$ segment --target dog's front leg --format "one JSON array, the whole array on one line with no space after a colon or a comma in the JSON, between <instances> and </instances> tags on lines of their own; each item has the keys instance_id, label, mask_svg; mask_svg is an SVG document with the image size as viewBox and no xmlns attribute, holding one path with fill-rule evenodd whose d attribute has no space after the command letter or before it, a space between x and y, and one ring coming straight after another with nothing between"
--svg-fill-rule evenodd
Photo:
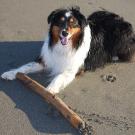
<instances>
[{"instance_id":1,"label":"dog's front leg","mask_svg":"<svg viewBox=\"0 0 135 135\"><path fill-rule=\"evenodd\" d=\"M75 74L73 73L64 72L62 73L57 75L48 86L47 89L49 91L54 94L59 93L59 91L65 88L68 84L72 82L75 77Z\"/></svg>"},{"instance_id":2,"label":"dog's front leg","mask_svg":"<svg viewBox=\"0 0 135 135\"><path fill-rule=\"evenodd\" d=\"M2 79L10 80L14 80L16 78L16 74L19 72L26 74L31 73L37 72L40 71L44 69L44 66L40 63L35 62L31 62L27 64L20 67L16 69L13 69L9 71L3 73L1 76Z\"/></svg>"}]
</instances>

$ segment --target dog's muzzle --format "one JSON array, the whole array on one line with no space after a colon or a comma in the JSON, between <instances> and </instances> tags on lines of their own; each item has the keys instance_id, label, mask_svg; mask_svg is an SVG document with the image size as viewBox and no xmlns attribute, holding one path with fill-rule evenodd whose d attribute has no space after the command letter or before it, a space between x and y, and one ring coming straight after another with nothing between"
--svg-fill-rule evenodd
<instances>
[{"instance_id":1,"label":"dog's muzzle","mask_svg":"<svg viewBox=\"0 0 135 135\"><path fill-rule=\"evenodd\" d=\"M69 33L65 30L64 29L61 33L60 40L62 45L67 45L69 41Z\"/></svg>"}]
</instances>

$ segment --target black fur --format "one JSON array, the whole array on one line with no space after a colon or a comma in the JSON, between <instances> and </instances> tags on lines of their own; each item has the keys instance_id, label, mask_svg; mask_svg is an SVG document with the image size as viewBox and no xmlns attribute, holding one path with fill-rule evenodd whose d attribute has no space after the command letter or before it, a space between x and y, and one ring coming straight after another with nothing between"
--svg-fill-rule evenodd
<instances>
[{"instance_id":1,"label":"black fur","mask_svg":"<svg viewBox=\"0 0 135 135\"><path fill-rule=\"evenodd\" d=\"M42 58L43 57L39 56L35 58L37 59L33 60L38 63L44 63L42 62Z\"/></svg>"},{"instance_id":2,"label":"black fur","mask_svg":"<svg viewBox=\"0 0 135 135\"><path fill-rule=\"evenodd\" d=\"M57 9L53 11L52 12L48 17L48 22L50 25L50 29L49 33L50 37L49 42L49 46L51 47L53 46L52 41L52 35L51 30L52 26L53 26L55 25L60 27L63 28L64 26L62 23L61 25L60 18L66 15L64 14L69 11L71 12L71 15L75 17L78 21L79 28L80 26L82 31L82 32L80 36L80 40L77 46L76 45L76 49L78 48L82 41L83 37L83 32L84 28L86 25L86 19L84 15L82 13L81 15L80 8L76 6L76 7L69 8L65 9Z\"/></svg>"},{"instance_id":3,"label":"black fur","mask_svg":"<svg viewBox=\"0 0 135 135\"><path fill-rule=\"evenodd\" d=\"M85 65L84 63L85 70L95 70L96 68L104 66L107 62L111 62L113 56L118 56L121 61L129 61L134 53L135 53L135 35L133 31L132 25L119 16L113 13L106 11L97 11L90 15L87 20L88 20L91 30L92 37L91 46L87 57L85 60Z\"/></svg>"}]
</instances>

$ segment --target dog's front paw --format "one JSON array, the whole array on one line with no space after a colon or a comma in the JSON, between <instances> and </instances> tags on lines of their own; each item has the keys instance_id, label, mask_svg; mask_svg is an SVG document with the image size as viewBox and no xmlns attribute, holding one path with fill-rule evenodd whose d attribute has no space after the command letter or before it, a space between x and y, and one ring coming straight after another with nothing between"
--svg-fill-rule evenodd
<instances>
[{"instance_id":1,"label":"dog's front paw","mask_svg":"<svg viewBox=\"0 0 135 135\"><path fill-rule=\"evenodd\" d=\"M59 93L59 90L56 88L54 88L50 86L49 86L45 89L48 91L53 94L55 94Z\"/></svg>"},{"instance_id":2,"label":"dog's front paw","mask_svg":"<svg viewBox=\"0 0 135 135\"><path fill-rule=\"evenodd\" d=\"M16 77L16 72L13 70L6 72L1 75L1 78L7 80L14 80Z\"/></svg>"}]
</instances>

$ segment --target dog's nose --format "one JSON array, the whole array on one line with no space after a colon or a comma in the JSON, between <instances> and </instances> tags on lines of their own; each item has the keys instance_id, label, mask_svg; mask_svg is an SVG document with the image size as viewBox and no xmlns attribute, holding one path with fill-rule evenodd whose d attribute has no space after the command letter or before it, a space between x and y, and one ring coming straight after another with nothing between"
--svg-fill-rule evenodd
<instances>
[{"instance_id":1,"label":"dog's nose","mask_svg":"<svg viewBox=\"0 0 135 135\"><path fill-rule=\"evenodd\" d=\"M67 37L68 36L68 32L64 30L63 32L62 30L62 36Z\"/></svg>"}]
</instances>

